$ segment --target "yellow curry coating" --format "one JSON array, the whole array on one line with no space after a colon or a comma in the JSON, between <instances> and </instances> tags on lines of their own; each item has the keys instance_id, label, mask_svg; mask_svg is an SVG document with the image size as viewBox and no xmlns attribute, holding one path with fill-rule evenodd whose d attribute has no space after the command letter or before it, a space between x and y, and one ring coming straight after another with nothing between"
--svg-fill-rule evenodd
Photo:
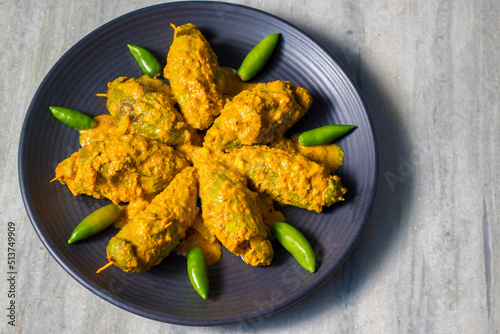
<instances>
[{"instance_id":1,"label":"yellow curry coating","mask_svg":"<svg viewBox=\"0 0 500 334\"><path fill-rule=\"evenodd\" d=\"M162 82L161 80L144 75L137 79L124 77L118 78L108 84L107 101L106 105L111 115L119 122L128 122L131 132L147 136L152 139L159 140L169 145L180 145L191 141L193 136L197 136L181 115L175 108L176 101L169 86Z\"/></svg>"},{"instance_id":2,"label":"yellow curry coating","mask_svg":"<svg viewBox=\"0 0 500 334\"><path fill-rule=\"evenodd\" d=\"M295 206L321 212L323 208L336 202L344 200L343 196L347 190L342 187L339 176L329 174L329 170L323 166L311 160L300 154L292 154L282 150L265 146L243 146L229 150L228 154L223 155L224 164L248 178L250 185L259 192L265 192L275 200L282 204Z\"/></svg>"},{"instance_id":3,"label":"yellow curry coating","mask_svg":"<svg viewBox=\"0 0 500 334\"><path fill-rule=\"evenodd\" d=\"M118 205L120 212L118 219L114 223L115 228L121 228L130 222L136 215L144 210L150 203L152 199L156 195L152 194L138 198L136 198L127 203L123 203Z\"/></svg>"},{"instance_id":4,"label":"yellow curry coating","mask_svg":"<svg viewBox=\"0 0 500 334\"><path fill-rule=\"evenodd\" d=\"M173 42L168 53L166 66L164 70L164 75L169 81L173 92L180 106L181 111L187 122L196 129L202 130L208 128L219 114L226 101L222 93L222 89L219 85L220 75L220 68L215 54L206 39L194 25L189 23L178 27L173 26L175 30Z\"/></svg>"},{"instance_id":5,"label":"yellow curry coating","mask_svg":"<svg viewBox=\"0 0 500 334\"><path fill-rule=\"evenodd\" d=\"M257 194L248 189L243 178L216 163L208 162L194 163L198 170L200 181L200 196L202 204L202 211L204 222L208 228L228 250L237 255L242 255L246 263L256 266L270 265L273 255L272 245L267 238L267 231L256 203Z\"/></svg>"},{"instance_id":6,"label":"yellow curry coating","mask_svg":"<svg viewBox=\"0 0 500 334\"><path fill-rule=\"evenodd\" d=\"M258 83L245 82L241 80L241 79L237 74L237 70L229 67L221 66L220 71L221 77L218 85L222 90L225 97L229 100L240 93L245 90L253 89Z\"/></svg>"},{"instance_id":7,"label":"yellow curry coating","mask_svg":"<svg viewBox=\"0 0 500 334\"><path fill-rule=\"evenodd\" d=\"M106 140L93 142L83 147L57 166L55 179L68 186L73 195L83 194L99 198L105 197L117 204L121 202L129 202L150 194L157 194L165 188L179 171L188 166L188 163L182 154L161 142L149 139L139 135L124 135L115 137L110 137Z\"/></svg>"},{"instance_id":8,"label":"yellow curry coating","mask_svg":"<svg viewBox=\"0 0 500 334\"><path fill-rule=\"evenodd\" d=\"M295 134L289 139L282 138L272 143L272 147L276 147L293 154L299 153L329 169L331 173L335 172L343 163L344 153L342 149L337 145L332 143L328 144L311 146L304 146L299 143L298 139L300 134Z\"/></svg>"},{"instance_id":9,"label":"yellow curry coating","mask_svg":"<svg viewBox=\"0 0 500 334\"><path fill-rule=\"evenodd\" d=\"M186 257L190 250L196 247L201 248L205 256L209 266L216 264L222 258L222 249L221 244L216 237L205 225L201 213L197 215L197 216L192 226L186 230L186 237L178 245L174 250L174 253Z\"/></svg>"},{"instance_id":10,"label":"yellow curry coating","mask_svg":"<svg viewBox=\"0 0 500 334\"><path fill-rule=\"evenodd\" d=\"M196 205L198 196L198 183L195 168L189 167L181 171L172 181L165 190L155 197L145 210L136 215L131 222L124 226L117 235L110 240L107 249L107 257L110 262L128 272L143 272L160 263L179 243L185 236L186 230L192 225L199 210Z\"/></svg>"},{"instance_id":11,"label":"yellow curry coating","mask_svg":"<svg viewBox=\"0 0 500 334\"><path fill-rule=\"evenodd\" d=\"M311 96L306 89L293 85L287 81L276 81L268 83L261 83L250 89L242 91L226 104L220 115L208 131L204 139L204 145L220 149L226 149L243 145L268 144L278 139L306 113L312 102Z\"/></svg>"},{"instance_id":12,"label":"yellow curry coating","mask_svg":"<svg viewBox=\"0 0 500 334\"><path fill-rule=\"evenodd\" d=\"M267 228L266 229L269 239L271 239L275 236L272 235L271 228L274 223L278 221L285 222L286 218L283 213L275 209L274 202L270 196L265 193L258 193L256 200L257 206L262 216L262 220Z\"/></svg>"},{"instance_id":13,"label":"yellow curry coating","mask_svg":"<svg viewBox=\"0 0 500 334\"><path fill-rule=\"evenodd\" d=\"M128 130L129 126L128 120L124 122L117 122L110 114L96 116L94 119L96 122L94 128L83 130L80 131L79 141L82 147L90 144L95 142L107 140L110 137L120 136L126 134Z\"/></svg>"}]
</instances>

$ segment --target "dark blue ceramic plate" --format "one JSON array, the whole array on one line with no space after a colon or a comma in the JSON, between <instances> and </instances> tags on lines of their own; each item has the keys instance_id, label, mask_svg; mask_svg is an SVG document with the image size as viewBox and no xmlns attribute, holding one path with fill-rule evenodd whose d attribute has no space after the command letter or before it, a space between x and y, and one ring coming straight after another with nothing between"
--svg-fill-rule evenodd
<instances>
[{"instance_id":1,"label":"dark blue ceramic plate","mask_svg":"<svg viewBox=\"0 0 500 334\"><path fill-rule=\"evenodd\" d=\"M89 34L68 51L54 66L40 85L27 112L20 139L19 160L19 177L24 203L33 226L44 245L63 268L81 284L102 298L126 310L148 318L175 324L204 326L237 323L272 314L303 298L327 280L339 267L353 249L365 226L374 200L377 176L377 159L373 128L364 102L353 82L335 59L311 37L283 20L252 8L217 2L178 2L148 7L117 18ZM93 116L106 113L105 100L94 95L106 92L108 82L120 76L136 77L142 74L126 47L127 43L137 44L152 50L163 63L174 35L170 23L180 25L190 22L199 27L219 57L220 64L237 68L248 51L266 35L280 31L282 37L271 61L255 81L289 80L308 89L315 100L308 114L290 132L302 131L330 123L355 124L357 128L338 142L346 154L345 162L338 172L349 191L344 203L332 207L319 214L291 207L283 208L289 222L302 230L310 241L317 256L318 272L311 274L305 270L278 244L274 244L275 258L271 267L255 268L245 264L240 258L225 252L221 261L210 269L211 292L207 301L202 300L192 288L187 275L185 258L173 255L147 273L131 274L112 267L99 274L94 272L107 262L105 251L108 241L117 232L111 228L83 242L68 245L67 240L76 224L92 211L104 205L107 201L72 196L68 189L57 182L51 183L56 165L79 148L77 131L55 120L47 107L55 105L77 109Z\"/></svg>"}]
</instances>

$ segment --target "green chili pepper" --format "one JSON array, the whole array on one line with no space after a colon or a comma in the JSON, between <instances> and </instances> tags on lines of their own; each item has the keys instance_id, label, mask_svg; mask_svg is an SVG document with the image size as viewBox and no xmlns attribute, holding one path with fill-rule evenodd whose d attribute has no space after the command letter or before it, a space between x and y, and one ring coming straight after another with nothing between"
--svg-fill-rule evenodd
<instances>
[{"instance_id":1,"label":"green chili pepper","mask_svg":"<svg viewBox=\"0 0 500 334\"><path fill-rule=\"evenodd\" d=\"M260 42L249 52L245 58L237 71L238 76L244 81L247 81L251 79L262 69L269 59L279 39L279 33L269 35Z\"/></svg>"},{"instance_id":2,"label":"green chili pepper","mask_svg":"<svg viewBox=\"0 0 500 334\"><path fill-rule=\"evenodd\" d=\"M142 71L150 77L153 77L160 72L160 65L158 61L154 55L148 50L142 47L136 45L130 44L126 44L129 50L137 62Z\"/></svg>"},{"instance_id":3,"label":"green chili pepper","mask_svg":"<svg viewBox=\"0 0 500 334\"><path fill-rule=\"evenodd\" d=\"M315 255L309 242L299 230L287 223L278 221L273 224L271 228L273 234L283 247L292 254L300 265L312 273L314 273L316 264Z\"/></svg>"},{"instance_id":4,"label":"green chili pepper","mask_svg":"<svg viewBox=\"0 0 500 334\"><path fill-rule=\"evenodd\" d=\"M119 209L117 205L111 203L93 212L84 219L81 222L74 230L71 235L68 241L68 244L71 244L89 237L101 231L112 224L119 216Z\"/></svg>"},{"instance_id":5,"label":"green chili pepper","mask_svg":"<svg viewBox=\"0 0 500 334\"><path fill-rule=\"evenodd\" d=\"M55 106L50 106L49 108L51 112L57 119L66 124L70 126L79 130L89 129L95 126L96 122L93 118L80 112L76 110Z\"/></svg>"},{"instance_id":6,"label":"green chili pepper","mask_svg":"<svg viewBox=\"0 0 500 334\"><path fill-rule=\"evenodd\" d=\"M209 284L207 263L206 258L202 250L196 247L190 250L187 256L187 265L189 278L194 288L203 299L207 298L209 290Z\"/></svg>"},{"instance_id":7,"label":"green chili pepper","mask_svg":"<svg viewBox=\"0 0 500 334\"><path fill-rule=\"evenodd\" d=\"M322 145L330 142L342 136L353 129L356 126L352 125L345 125L333 124L320 127L304 132L299 135L299 143L304 146Z\"/></svg>"}]
</instances>

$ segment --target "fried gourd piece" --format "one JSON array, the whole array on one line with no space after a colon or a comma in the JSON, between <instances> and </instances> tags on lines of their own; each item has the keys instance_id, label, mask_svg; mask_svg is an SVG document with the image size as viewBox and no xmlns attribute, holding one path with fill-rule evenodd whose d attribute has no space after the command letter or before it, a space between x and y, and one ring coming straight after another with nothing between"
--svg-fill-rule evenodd
<instances>
[{"instance_id":1,"label":"fried gourd piece","mask_svg":"<svg viewBox=\"0 0 500 334\"><path fill-rule=\"evenodd\" d=\"M276 81L268 83L261 83L251 89L242 91L226 104L219 117L215 120L213 125L206 133L204 145L220 149L227 149L243 145L268 144L282 137L284 133L302 117L307 111L312 102L312 98L306 89L293 85L287 81Z\"/></svg>"},{"instance_id":2,"label":"fried gourd piece","mask_svg":"<svg viewBox=\"0 0 500 334\"><path fill-rule=\"evenodd\" d=\"M198 196L198 183L195 169L191 166L181 171L163 191L153 199L146 209L138 214L111 239L107 247L107 258L111 263L127 272L143 272L160 263L178 244L185 236L185 231L192 225L199 210L196 205Z\"/></svg>"},{"instance_id":3,"label":"fried gourd piece","mask_svg":"<svg viewBox=\"0 0 500 334\"><path fill-rule=\"evenodd\" d=\"M200 195L204 222L207 227L228 250L237 255L242 255L245 262L254 266L270 265L273 255L273 250L267 235L266 228L262 220L261 214L256 203L256 194L248 189L243 178L216 163L207 161L202 163L194 163L198 170L200 182Z\"/></svg>"},{"instance_id":4,"label":"fried gourd piece","mask_svg":"<svg viewBox=\"0 0 500 334\"><path fill-rule=\"evenodd\" d=\"M323 166L311 160L300 154L292 154L282 150L265 146L243 146L231 150L223 156L224 164L244 175L248 178L250 186L257 191L266 193L279 203L321 212L323 208L336 202L344 200L343 196L347 190L342 187L339 176L329 174L329 170Z\"/></svg>"},{"instance_id":5,"label":"fried gourd piece","mask_svg":"<svg viewBox=\"0 0 500 334\"><path fill-rule=\"evenodd\" d=\"M123 77L118 78L108 84L107 101L106 105L111 115L119 122L129 122L129 126L132 131L138 134L144 135L152 139L159 140L169 145L181 145L192 141L195 134L193 129L187 124L181 114L176 110L174 106L176 102L169 86L160 80L143 75L139 79Z\"/></svg>"},{"instance_id":6,"label":"fried gourd piece","mask_svg":"<svg viewBox=\"0 0 500 334\"><path fill-rule=\"evenodd\" d=\"M207 40L193 24L190 23L176 27L172 25L175 30L173 42L168 53L166 66L164 70L164 75L169 81L173 92L179 104L182 113L188 123L196 129L202 130L208 128L219 114L224 105L226 100L223 95L222 89L219 85L220 75L220 68L215 54Z\"/></svg>"},{"instance_id":7,"label":"fried gourd piece","mask_svg":"<svg viewBox=\"0 0 500 334\"><path fill-rule=\"evenodd\" d=\"M165 188L179 171L188 166L188 162L181 153L159 141L151 140L143 136L135 135L124 135L115 137L110 137L105 140L92 142L81 148L70 157L61 162L57 167L55 180L67 185L74 196L83 194L99 198L108 198L116 204L127 202L152 194L157 194Z\"/></svg>"}]
</instances>

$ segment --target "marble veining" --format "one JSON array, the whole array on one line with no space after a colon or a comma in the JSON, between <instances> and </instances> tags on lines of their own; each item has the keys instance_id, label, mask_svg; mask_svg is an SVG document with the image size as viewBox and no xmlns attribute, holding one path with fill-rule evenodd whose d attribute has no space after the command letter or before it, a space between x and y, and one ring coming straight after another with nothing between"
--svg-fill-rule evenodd
<instances>
[{"instance_id":1,"label":"marble veining","mask_svg":"<svg viewBox=\"0 0 500 334\"><path fill-rule=\"evenodd\" d=\"M77 41L101 25L123 14L159 2L142 0L134 1L64 1L60 0L30 1L0 1L0 114L2 118L0 136L0 214L2 218L0 263L7 277L7 222L15 222L17 269L16 293L17 321L15 327L9 326L7 315L9 283L6 278L0 279L1 308L0 333L277 333L401 333L496 333L500 328L500 220L499 216L500 168L500 107L499 90L500 2L495 0L331 1L327 0L231 1L264 10L296 25L318 40L339 60L359 87L371 112L378 142L380 163L379 187L374 208L363 237L347 261L324 285L300 302L272 316L247 323L213 328L192 328L159 323L128 313L95 296L74 280L57 264L38 239L25 212L19 189L17 165L18 144L25 113L37 88L53 64Z\"/></svg>"}]
</instances>

